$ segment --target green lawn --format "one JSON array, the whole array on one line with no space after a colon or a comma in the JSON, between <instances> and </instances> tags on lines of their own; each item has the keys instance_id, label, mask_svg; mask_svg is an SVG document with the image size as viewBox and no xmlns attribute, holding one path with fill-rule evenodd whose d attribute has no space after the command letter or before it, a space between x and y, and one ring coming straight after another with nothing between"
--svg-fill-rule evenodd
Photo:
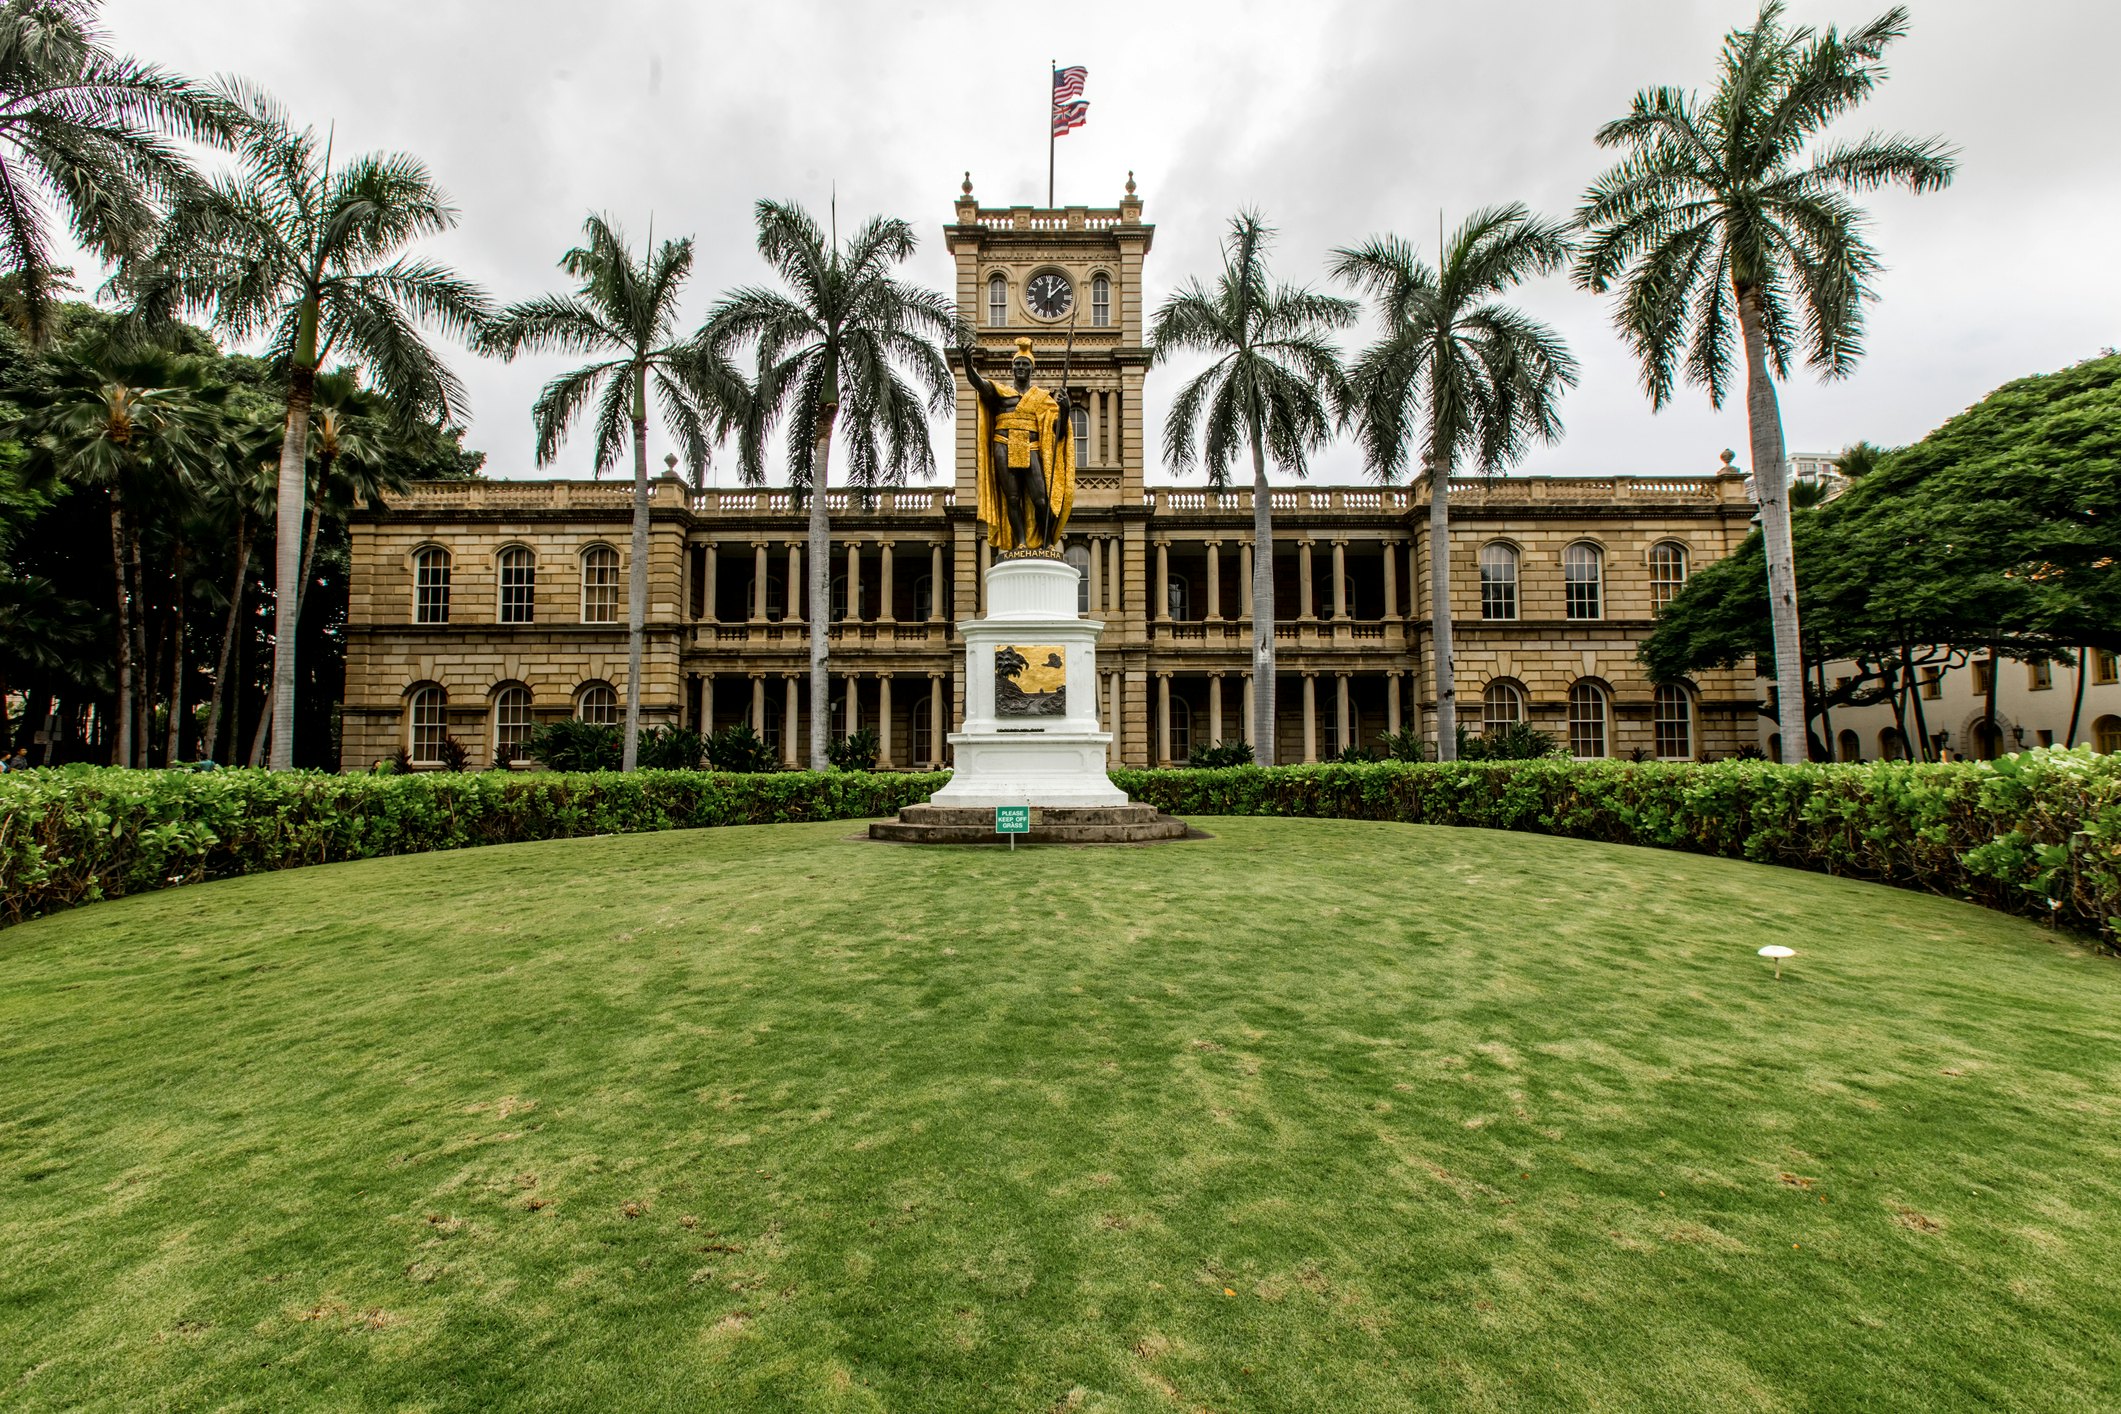
<instances>
[{"instance_id":1,"label":"green lawn","mask_svg":"<svg viewBox=\"0 0 2121 1414\"><path fill-rule=\"evenodd\" d=\"M0 1408L774 1409L778 1410L2067 1409L2121 1408L2121 960L1963 903L1717 860L1518 835L1353 822L1216 820L1212 840L1126 850L940 851L862 843L846 822L564 841L324 867L124 899L0 931ZM1779 984L1753 950L1773 941L1801 950Z\"/></svg>"}]
</instances>

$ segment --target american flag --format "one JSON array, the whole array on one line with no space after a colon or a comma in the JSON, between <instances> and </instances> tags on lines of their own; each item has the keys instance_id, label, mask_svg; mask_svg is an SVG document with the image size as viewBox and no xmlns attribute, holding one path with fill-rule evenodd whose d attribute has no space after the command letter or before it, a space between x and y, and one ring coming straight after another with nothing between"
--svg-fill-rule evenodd
<instances>
[{"instance_id":1,"label":"american flag","mask_svg":"<svg viewBox=\"0 0 2121 1414\"><path fill-rule=\"evenodd\" d=\"M1072 66L1053 71L1052 135L1063 135L1086 122L1088 103L1081 98L1088 70L1083 66Z\"/></svg>"}]
</instances>

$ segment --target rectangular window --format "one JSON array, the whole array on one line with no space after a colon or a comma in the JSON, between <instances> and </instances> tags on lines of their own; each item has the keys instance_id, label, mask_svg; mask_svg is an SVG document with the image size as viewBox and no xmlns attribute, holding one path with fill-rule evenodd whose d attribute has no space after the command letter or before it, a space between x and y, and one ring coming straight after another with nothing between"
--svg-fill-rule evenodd
<instances>
[{"instance_id":1,"label":"rectangular window","mask_svg":"<svg viewBox=\"0 0 2121 1414\"><path fill-rule=\"evenodd\" d=\"M586 552L583 561L583 589L582 622L595 624L617 623L619 616L619 559L617 553L607 547L597 546Z\"/></svg>"},{"instance_id":2,"label":"rectangular window","mask_svg":"<svg viewBox=\"0 0 2121 1414\"><path fill-rule=\"evenodd\" d=\"M527 551L513 550L503 553L499 568L500 596L500 622L518 624L534 622L535 578L534 562Z\"/></svg>"},{"instance_id":3,"label":"rectangular window","mask_svg":"<svg viewBox=\"0 0 2121 1414\"><path fill-rule=\"evenodd\" d=\"M1923 668L1921 676L1921 696L1927 700L1936 700L1941 698L1942 668L1935 666Z\"/></svg>"},{"instance_id":4,"label":"rectangular window","mask_svg":"<svg viewBox=\"0 0 2121 1414\"><path fill-rule=\"evenodd\" d=\"M446 555L438 551L422 553L416 562L415 622L433 624L447 623L449 618L450 578L450 564Z\"/></svg>"},{"instance_id":5,"label":"rectangular window","mask_svg":"<svg viewBox=\"0 0 2121 1414\"><path fill-rule=\"evenodd\" d=\"M1974 659L1971 664L1972 672L1972 691L1979 695L1984 695L1989 691L1994 671L1994 660L1990 658Z\"/></svg>"},{"instance_id":6,"label":"rectangular window","mask_svg":"<svg viewBox=\"0 0 2121 1414\"><path fill-rule=\"evenodd\" d=\"M1507 546L1491 545L1483 548L1480 559L1482 616L1484 620L1508 621L1517 619L1516 583L1517 555Z\"/></svg>"},{"instance_id":7,"label":"rectangular window","mask_svg":"<svg viewBox=\"0 0 2121 1414\"><path fill-rule=\"evenodd\" d=\"M2044 748L2054 745L2054 734L2052 730L2040 729L2037 734L2039 745Z\"/></svg>"},{"instance_id":8,"label":"rectangular window","mask_svg":"<svg viewBox=\"0 0 2121 1414\"><path fill-rule=\"evenodd\" d=\"M2043 661L2028 664L2029 690L2036 691L2047 690L2053 688L2051 663Z\"/></svg>"},{"instance_id":9,"label":"rectangular window","mask_svg":"<svg viewBox=\"0 0 2121 1414\"><path fill-rule=\"evenodd\" d=\"M1110 325L1110 282L1105 276L1099 276L1093 282L1093 326L1105 327Z\"/></svg>"},{"instance_id":10,"label":"rectangular window","mask_svg":"<svg viewBox=\"0 0 2121 1414\"><path fill-rule=\"evenodd\" d=\"M2093 666L2093 681L2101 685L2111 685L2121 680L2121 652L2101 649L2095 652Z\"/></svg>"}]
</instances>

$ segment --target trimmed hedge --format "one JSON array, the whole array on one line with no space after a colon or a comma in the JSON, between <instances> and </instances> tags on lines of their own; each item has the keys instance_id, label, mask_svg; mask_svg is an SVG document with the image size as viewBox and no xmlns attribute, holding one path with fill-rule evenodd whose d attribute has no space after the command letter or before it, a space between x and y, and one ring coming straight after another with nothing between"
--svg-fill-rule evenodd
<instances>
[{"instance_id":1,"label":"trimmed hedge","mask_svg":"<svg viewBox=\"0 0 2121 1414\"><path fill-rule=\"evenodd\" d=\"M1112 778L1133 797L1180 816L1273 815L1368 819L1511 830L1712 854L1874 881L1968 899L1996 909L2038 917L2121 944L2121 758L2051 747L1989 762L1783 765L1751 760L1708 764L1593 762L1558 759L1425 765L1403 763L1211 770L1120 770Z\"/></svg>"},{"instance_id":2,"label":"trimmed hedge","mask_svg":"<svg viewBox=\"0 0 2121 1414\"><path fill-rule=\"evenodd\" d=\"M0 777L0 920L9 923L86 902L182 884L318 863L553 838L725 825L875 817L926 799L948 779L943 774L777 773L747 775L684 771L573 774L501 772L347 776L240 769L201 772L74 768Z\"/></svg>"},{"instance_id":3,"label":"trimmed hedge","mask_svg":"<svg viewBox=\"0 0 2121 1414\"><path fill-rule=\"evenodd\" d=\"M1699 765L1549 760L1113 772L1130 796L1180 816L1271 815L1356 818L1504 829L1713 854L1852 877L1956 896L2121 942L2121 759L2047 748L1991 762L1788 766L1738 761ZM877 817L925 799L947 779L945 774L503 773L354 776L233 770L200 773L72 769L0 777L0 920L10 922L101 898L298 865L537 839L734 824Z\"/></svg>"}]
</instances>

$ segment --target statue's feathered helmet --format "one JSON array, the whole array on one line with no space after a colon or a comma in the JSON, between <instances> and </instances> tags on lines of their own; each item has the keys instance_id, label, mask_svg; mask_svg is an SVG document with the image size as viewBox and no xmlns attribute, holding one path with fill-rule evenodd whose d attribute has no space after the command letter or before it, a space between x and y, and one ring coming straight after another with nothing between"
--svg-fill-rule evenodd
<instances>
[{"instance_id":1,"label":"statue's feathered helmet","mask_svg":"<svg viewBox=\"0 0 2121 1414\"><path fill-rule=\"evenodd\" d=\"M1033 352L1032 340L1026 336L1019 336L1016 341L1016 348L1011 363L1019 359L1029 362L1035 367L1037 361Z\"/></svg>"}]
</instances>

